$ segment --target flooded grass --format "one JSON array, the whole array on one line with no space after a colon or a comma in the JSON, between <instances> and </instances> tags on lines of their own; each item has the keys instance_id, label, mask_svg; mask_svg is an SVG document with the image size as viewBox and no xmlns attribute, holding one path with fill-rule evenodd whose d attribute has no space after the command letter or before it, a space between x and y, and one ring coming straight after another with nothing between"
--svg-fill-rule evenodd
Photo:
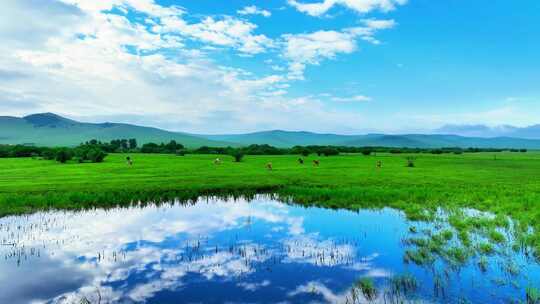
<instances>
[{"instance_id":1,"label":"flooded grass","mask_svg":"<svg viewBox=\"0 0 540 304\"><path fill-rule=\"evenodd\" d=\"M430 221L410 221L403 213L391 209L347 211L337 211L321 208L306 208L301 205L286 205L272 200L272 195L256 195L251 203L243 198L200 198L189 203L176 202L103 210L98 209L79 212L59 211L0 218L0 255L4 257L0 263L0 271L11 277L19 277L19 283L36 284L25 272L31 269L43 273L69 271L55 277L77 278L81 270L88 276L75 291L61 292L63 299L87 299L94 304L98 298L95 286L86 284L100 282L96 287L107 301L138 301L141 291L161 286L171 295L182 294L183 286L199 291L189 294L196 303L211 291L217 298L205 298L209 302L226 299L233 301L235 297L279 295L286 298L265 298L280 301L346 303L418 303L424 299L435 302L461 298L472 303L498 302L510 299L535 299L534 289L526 288L540 283L540 268L534 259L527 258L524 252L512 250L513 221L499 231L507 241L491 245L488 230L483 229L488 222L479 217L494 218L491 214L479 214L469 210L463 211L465 223L468 217L476 217L473 221L485 223L468 232L473 246L463 246L455 228L448 221L454 215L442 210L435 211ZM0 294L14 295L5 287L12 284L0 278ZM145 295L149 303L161 303L157 291ZM488 255L482 244L493 246ZM69 268L55 266L57 261ZM229 292L219 291L222 284ZM48 286L39 275L36 279ZM255 298L245 298L251 302L257 302ZM139 285L150 280L149 285ZM57 282L49 286L63 285Z\"/></svg>"},{"instance_id":2,"label":"flooded grass","mask_svg":"<svg viewBox=\"0 0 540 304\"><path fill-rule=\"evenodd\" d=\"M391 284L390 293L393 296L391 297L397 299L402 298L407 298L410 294L415 294L418 289L419 285L418 281L413 275L409 274L405 274L401 275L394 276L391 280Z\"/></svg>"},{"instance_id":3,"label":"flooded grass","mask_svg":"<svg viewBox=\"0 0 540 304\"><path fill-rule=\"evenodd\" d=\"M361 279L357 281L355 285L361 292L364 297L369 301L373 301L377 296L378 291L376 289L374 281L370 278L361 278Z\"/></svg>"},{"instance_id":4,"label":"flooded grass","mask_svg":"<svg viewBox=\"0 0 540 304\"><path fill-rule=\"evenodd\" d=\"M526 290L526 303L529 304L539 304L540 302L540 290L536 288L532 287L528 287Z\"/></svg>"},{"instance_id":5,"label":"flooded grass","mask_svg":"<svg viewBox=\"0 0 540 304\"><path fill-rule=\"evenodd\" d=\"M42 210L91 210L97 208L142 208L147 205L160 205L173 207L177 204L193 204L203 197L214 197L226 199L250 199L261 193L266 193L272 198L288 204L350 210L380 210L388 207L403 211L410 224L402 242L406 247L401 258L405 263L434 269L441 260L451 268L458 268L470 263L483 274L493 270L493 260L505 255L520 254L526 259L538 259L540 251L540 193L539 189L540 171L540 154L529 154L517 157L501 155L496 163L489 162L481 155L449 156L420 156L413 171L404 168L401 157L388 155L373 157L345 156L324 159L318 168L296 165L294 157L271 157L274 168L271 173L263 169L269 156L248 157L241 163L226 162L218 168L212 165L212 156L192 156L177 158L168 156L140 155L133 172L125 172L122 155L112 155L106 163L97 165L58 165L36 160L0 160L0 217L16 214L27 214ZM503 278L521 276L520 264L500 260L500 270L504 276L492 280L503 286L515 286L515 280ZM434 290L439 294L447 294L444 285L446 274L435 275ZM30 255L41 255L40 251L27 252L26 248L9 254L20 263ZM322 265L336 259L337 253L326 252L321 256L312 257ZM378 160L386 162L383 170L375 169L372 163ZM3 247L10 246L10 240L0 240ZM431 228L425 229L428 222Z\"/></svg>"},{"instance_id":6,"label":"flooded grass","mask_svg":"<svg viewBox=\"0 0 540 304\"><path fill-rule=\"evenodd\" d=\"M454 209L469 208L490 212L495 218L488 219L462 218L459 213L451 220L463 245L470 245L467 234L472 230L485 229L492 242L504 241L496 229L508 226L507 215L511 215L520 232L527 233L529 228L540 231L540 208L536 207L540 200L540 152L522 154L501 153L494 162L491 154L435 155L418 155L414 170L403 165L407 155L380 154L373 156L350 155L323 158L319 167L297 165L296 156L247 156L243 162L235 164L230 157L223 157L223 164L215 167L212 155L190 155L183 157L164 155L133 155L135 166L125 167L125 155L113 154L102 164L75 164L61 165L48 161L29 159L0 159L0 216L33 212L37 210L58 209L78 209L177 200L183 201L206 195L250 195L254 193L277 193L283 201L334 208L357 209L390 207L404 210L410 220L430 220L438 208ZM540 233L520 240L528 247L540 248ZM275 170L265 170L265 166L270 160ZM384 162L383 168L375 168L378 161Z\"/></svg>"}]
</instances>

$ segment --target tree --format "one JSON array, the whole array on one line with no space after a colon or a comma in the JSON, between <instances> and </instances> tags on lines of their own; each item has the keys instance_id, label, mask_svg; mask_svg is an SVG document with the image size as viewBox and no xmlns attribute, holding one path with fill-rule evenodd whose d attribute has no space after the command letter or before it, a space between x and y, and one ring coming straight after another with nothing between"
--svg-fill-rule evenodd
<instances>
[{"instance_id":1,"label":"tree","mask_svg":"<svg viewBox=\"0 0 540 304\"><path fill-rule=\"evenodd\" d=\"M324 155L325 156L335 156L340 154L340 152L335 148L331 147L327 147L323 149L322 152Z\"/></svg>"},{"instance_id":2,"label":"tree","mask_svg":"<svg viewBox=\"0 0 540 304\"><path fill-rule=\"evenodd\" d=\"M107 155L106 153L99 149L90 149L87 153L87 159L94 163L99 163L103 162L103 161Z\"/></svg>"},{"instance_id":3,"label":"tree","mask_svg":"<svg viewBox=\"0 0 540 304\"><path fill-rule=\"evenodd\" d=\"M73 156L72 155L70 151L66 149L61 149L57 151L55 159L59 162L61 163L65 163L70 160L71 160Z\"/></svg>"},{"instance_id":4,"label":"tree","mask_svg":"<svg viewBox=\"0 0 540 304\"><path fill-rule=\"evenodd\" d=\"M129 140L129 148L132 149L136 149L137 147L137 140L134 138L130 139Z\"/></svg>"},{"instance_id":5,"label":"tree","mask_svg":"<svg viewBox=\"0 0 540 304\"><path fill-rule=\"evenodd\" d=\"M51 149L47 149L43 151L41 155L46 160L51 160L55 159L56 155L54 151Z\"/></svg>"},{"instance_id":6,"label":"tree","mask_svg":"<svg viewBox=\"0 0 540 304\"><path fill-rule=\"evenodd\" d=\"M159 153L159 145L158 145L154 143L147 143L142 146L141 151L143 153Z\"/></svg>"},{"instance_id":7,"label":"tree","mask_svg":"<svg viewBox=\"0 0 540 304\"><path fill-rule=\"evenodd\" d=\"M121 139L120 142L120 147L124 150L125 150L129 149L129 145L128 140L124 139Z\"/></svg>"},{"instance_id":8,"label":"tree","mask_svg":"<svg viewBox=\"0 0 540 304\"><path fill-rule=\"evenodd\" d=\"M233 153L234 161L237 162L241 162L243 159L245 155L242 151L238 150L234 152Z\"/></svg>"},{"instance_id":9,"label":"tree","mask_svg":"<svg viewBox=\"0 0 540 304\"><path fill-rule=\"evenodd\" d=\"M371 155L373 151L371 151L373 150L369 148L366 148L362 149L361 153L365 156L367 156Z\"/></svg>"}]
</instances>

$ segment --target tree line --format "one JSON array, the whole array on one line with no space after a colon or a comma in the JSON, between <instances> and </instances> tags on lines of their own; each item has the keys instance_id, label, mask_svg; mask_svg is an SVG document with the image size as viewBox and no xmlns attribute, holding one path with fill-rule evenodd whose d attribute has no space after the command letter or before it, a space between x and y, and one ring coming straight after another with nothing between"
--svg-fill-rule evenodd
<instances>
[{"instance_id":1,"label":"tree line","mask_svg":"<svg viewBox=\"0 0 540 304\"><path fill-rule=\"evenodd\" d=\"M244 155L299 155L306 156L314 154L320 156L333 156L352 153L370 155L378 153L407 154L429 153L434 154L454 154L488 152L527 152L527 149L464 148L455 147L437 148L428 148L362 147L314 145L304 146L295 146L291 148L280 148L265 144L255 144L243 147L214 147L204 146L193 149L188 149L182 144L172 140L167 143L145 143L139 147L137 139L116 139L106 142L94 139L83 143L76 147L70 148L65 147L61 148L38 147L25 145L0 145L0 158L15 157L39 157L50 160L56 160L62 163L72 160L80 162L101 162L107 157L108 153L141 153L164 154L175 154L181 156L188 154L203 154L230 155L240 161Z\"/></svg>"},{"instance_id":2,"label":"tree line","mask_svg":"<svg viewBox=\"0 0 540 304\"><path fill-rule=\"evenodd\" d=\"M40 158L48 160L55 160L61 163L65 163L72 160L82 163L88 162L95 163L99 163L104 161L108 154L100 147L96 145L82 144L74 148L60 147L56 148L44 147L40 147L21 145L0 145L0 158L16 158L27 157Z\"/></svg>"}]
</instances>

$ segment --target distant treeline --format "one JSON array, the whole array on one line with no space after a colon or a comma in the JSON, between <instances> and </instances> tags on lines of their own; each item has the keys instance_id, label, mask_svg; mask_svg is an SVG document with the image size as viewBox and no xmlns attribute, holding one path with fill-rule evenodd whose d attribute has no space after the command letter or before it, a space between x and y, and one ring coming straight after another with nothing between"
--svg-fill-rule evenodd
<instances>
[{"instance_id":1,"label":"distant treeline","mask_svg":"<svg viewBox=\"0 0 540 304\"><path fill-rule=\"evenodd\" d=\"M15 157L41 157L45 159L54 159L63 163L73 159L80 162L102 162L109 153L144 153L185 155L186 154L205 154L230 155L240 158L244 155L300 155L307 156L313 154L320 156L331 156L354 153L368 155L379 153L389 153L396 154L407 153L454 154L488 152L496 153L505 151L516 152L527 152L527 149L460 148L454 147L432 149L426 148L417 148L367 147L333 146L319 146L315 145L305 146L297 146L290 148L279 148L268 145L251 145L244 147L211 147L205 146L194 149L188 149L183 145L173 140L167 143L146 143L139 147L136 139L118 139L108 142L103 142L96 140L91 140L72 148L58 148L38 147L22 145L0 145L0 158Z\"/></svg>"},{"instance_id":2,"label":"distant treeline","mask_svg":"<svg viewBox=\"0 0 540 304\"><path fill-rule=\"evenodd\" d=\"M82 144L77 147L71 148L59 148L39 147L20 145L0 145L0 158L5 158L12 157L16 158L25 157L38 157L49 160L55 160L61 163L65 163L71 160L74 160L80 163L87 162L98 163L103 161L107 157L107 153L99 146L95 145Z\"/></svg>"},{"instance_id":3,"label":"distant treeline","mask_svg":"<svg viewBox=\"0 0 540 304\"><path fill-rule=\"evenodd\" d=\"M332 146L319 146L315 145L305 146L297 146L290 148L278 148L268 145L251 145L249 146L240 148L224 147L202 147L188 152L195 154L222 154L231 155L238 151L242 151L245 155L300 155L307 156L311 154L315 154L319 156L333 156L341 154L358 154L369 155L377 153L390 153L394 154L409 153L422 153L441 154L450 153L457 154L468 153L491 152L495 153L508 151L513 152L527 152L527 149L503 149L481 148L465 148L453 147L432 149L428 148L415 148L369 147Z\"/></svg>"}]
</instances>

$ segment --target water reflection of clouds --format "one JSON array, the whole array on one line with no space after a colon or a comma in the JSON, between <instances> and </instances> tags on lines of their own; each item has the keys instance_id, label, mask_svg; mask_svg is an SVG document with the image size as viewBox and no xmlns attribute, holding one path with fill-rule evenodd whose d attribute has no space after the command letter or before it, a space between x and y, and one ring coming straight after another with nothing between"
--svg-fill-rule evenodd
<instances>
[{"instance_id":1,"label":"water reflection of clouds","mask_svg":"<svg viewBox=\"0 0 540 304\"><path fill-rule=\"evenodd\" d=\"M73 277L75 273L83 273L87 283L76 292L67 293L55 298L54 302L68 301L79 294L84 294L90 298L100 295L103 300L116 301L121 296L105 285L115 282L127 280L130 275L148 272L147 265L159 265L158 269L151 270L161 274L158 278L146 284L138 285L128 292L130 298L136 301L143 299L160 290L176 288L181 285L180 279L189 272L197 273L210 280L216 277L233 277L253 271L250 264L254 261L261 261L266 258L259 254L256 259L250 256L250 246L244 246L243 257L227 252L217 252L196 260L170 265L175 257L182 254L183 248L175 250L161 248L157 246L141 245L140 240L157 244L165 241L167 237L183 234L189 237L214 234L225 230L241 228L247 222L239 220L248 217L255 220L288 225L291 234L302 233L302 219L290 217L287 213L287 209L276 202L262 201L255 204L210 201L187 207L165 208L154 207L111 210L107 211L99 210L77 213L58 213L38 214L16 219L12 217L2 221L2 225L14 227L24 225L28 231L15 235L12 231L0 230L1 235L4 240L17 237L17 248L44 248L39 259L47 259L52 266L52 260L60 262L64 267L55 266L51 271L63 270L61 277ZM40 284L29 278L24 278L23 284ZM126 248L128 244L134 244L132 248ZM23 290L25 286L20 286L19 290Z\"/></svg>"},{"instance_id":2,"label":"water reflection of clouds","mask_svg":"<svg viewBox=\"0 0 540 304\"><path fill-rule=\"evenodd\" d=\"M237 283L237 285L247 291L255 291L261 288L266 287L270 285L270 281L268 280L264 280L261 282L256 282L252 283L248 282L243 282Z\"/></svg>"},{"instance_id":3,"label":"water reflection of clouds","mask_svg":"<svg viewBox=\"0 0 540 304\"><path fill-rule=\"evenodd\" d=\"M318 240L317 235L315 234L307 234L283 240L283 244L286 252L286 257L285 262L296 263L307 263L315 265L328 266L332 266L352 264L356 258L356 250L353 244L339 244L332 240Z\"/></svg>"},{"instance_id":4,"label":"water reflection of clouds","mask_svg":"<svg viewBox=\"0 0 540 304\"><path fill-rule=\"evenodd\" d=\"M401 299L396 300L385 296L384 292L379 292L374 299L368 299L358 290L355 291L355 296L353 296L353 287L348 288L341 292L335 292L320 281L311 281L298 287L287 294L293 304L296 302L294 297L305 295L318 295L323 301L310 301L310 303L323 303L346 304L368 304L405 303L426 304L430 304L431 302L421 299L417 299L413 301L408 301Z\"/></svg>"},{"instance_id":5,"label":"water reflection of clouds","mask_svg":"<svg viewBox=\"0 0 540 304\"><path fill-rule=\"evenodd\" d=\"M59 282L57 286L66 286L48 302L57 303L70 303L78 301L83 296L94 302L101 298L102 303L124 301L144 302L163 290L177 290L188 284L186 276L193 274L208 281L223 280L228 281L235 280L237 287L247 291L254 291L270 286L270 280L242 281L255 272L258 264L264 263L278 255L283 263L305 263L316 267L329 266L348 266L351 270L369 272L380 271L370 266L371 260L362 261L362 268L354 269L357 253L354 244L342 243L321 239L316 233L304 231L304 216L292 215L289 206L259 198L254 204L241 201L236 203L214 200L202 201L195 205L176 207L153 207L75 212L38 214L19 218L1 219L0 238L6 240L16 238L17 248L42 248L40 258L34 256L21 263L35 263L39 260L50 265L62 265L51 268L46 277L80 278L77 286ZM244 240L238 240L234 249L228 251L223 243L219 249L214 251L212 245L207 245L205 241L215 235L244 228L254 222L265 223L264 230L268 244L257 244ZM9 270L10 277L20 277L18 290L25 290L26 286L43 284L47 278L30 276L24 277L11 260L6 260L0 266L2 270ZM24 227L22 232L14 232L16 226ZM0 276L0 283L5 283L8 278ZM17 298L12 303L29 301ZM193 249L197 243L200 248Z\"/></svg>"}]
</instances>

